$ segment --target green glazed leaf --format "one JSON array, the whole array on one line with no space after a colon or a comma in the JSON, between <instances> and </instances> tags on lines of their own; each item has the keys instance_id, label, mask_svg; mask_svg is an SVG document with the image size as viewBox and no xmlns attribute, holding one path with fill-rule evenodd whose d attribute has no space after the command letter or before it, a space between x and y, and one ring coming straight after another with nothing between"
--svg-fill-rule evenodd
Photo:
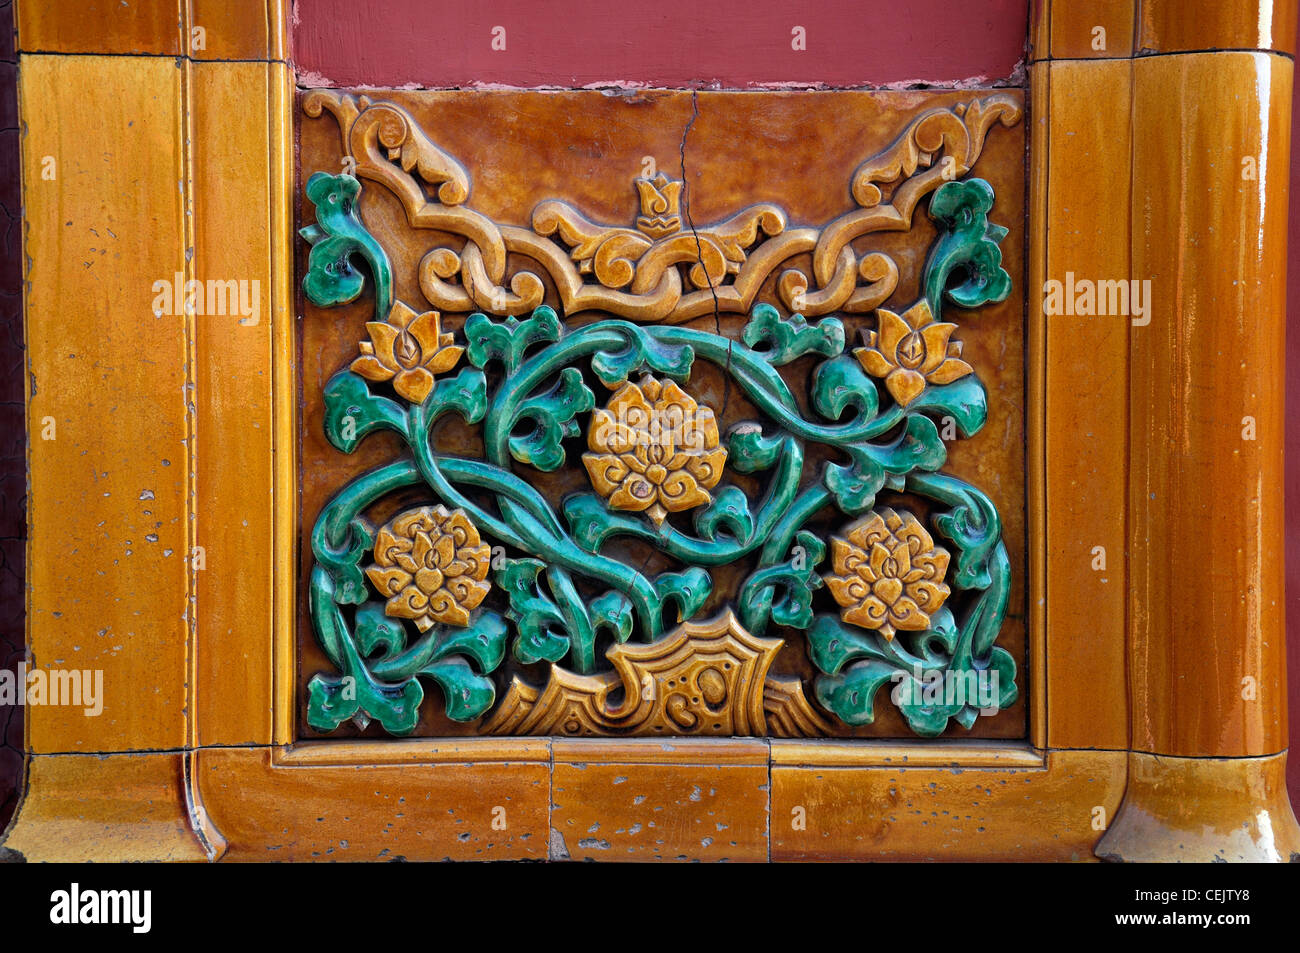
<instances>
[{"instance_id":1,"label":"green glazed leaf","mask_svg":"<svg viewBox=\"0 0 1300 953\"><path fill-rule=\"evenodd\" d=\"M562 440L580 435L581 429L575 417L594 408L595 397L583 382L582 375L578 368L568 367L562 370L556 383L544 394L530 398L520 405L517 420L531 419L536 427L526 435L509 437L510 454L519 462L530 464L545 472L556 470L566 461Z\"/></svg>"},{"instance_id":2,"label":"green glazed leaf","mask_svg":"<svg viewBox=\"0 0 1300 953\"><path fill-rule=\"evenodd\" d=\"M747 473L771 468L781 456L786 444L787 435L778 432L768 437L763 434L761 425L753 423L741 423L732 428L727 435L728 447L728 465L740 472Z\"/></svg>"},{"instance_id":3,"label":"green glazed leaf","mask_svg":"<svg viewBox=\"0 0 1300 953\"><path fill-rule=\"evenodd\" d=\"M362 438L372 432L382 429L394 430L406 438L408 434L406 414L397 403L387 398L371 394L367 380L347 369L334 375L324 389L325 416L324 431L331 444L344 453L352 453Z\"/></svg>"},{"instance_id":4,"label":"green glazed leaf","mask_svg":"<svg viewBox=\"0 0 1300 953\"><path fill-rule=\"evenodd\" d=\"M542 306L535 309L530 317L522 321L511 315L498 323L482 313L471 314L466 320L464 327L469 361L477 367L484 368L492 360L500 361L507 374L515 372L523 361L528 348L535 344L559 341L561 333L560 323L552 307Z\"/></svg>"},{"instance_id":5,"label":"green glazed leaf","mask_svg":"<svg viewBox=\"0 0 1300 953\"><path fill-rule=\"evenodd\" d=\"M429 658L435 661L458 655L472 659L480 672L486 674L495 670L503 661L508 635L508 628L503 618L495 612L483 611L474 617L468 627L444 627Z\"/></svg>"},{"instance_id":6,"label":"green glazed leaf","mask_svg":"<svg viewBox=\"0 0 1300 953\"><path fill-rule=\"evenodd\" d=\"M987 396L985 388L975 375L970 374L947 385L930 385L907 406L909 411L931 410L952 418L961 437L971 437L982 428L987 418Z\"/></svg>"},{"instance_id":7,"label":"green glazed leaf","mask_svg":"<svg viewBox=\"0 0 1300 953\"><path fill-rule=\"evenodd\" d=\"M811 532L802 529L798 533L789 558L783 562L756 570L740 589L739 604L742 624L755 635L764 635L769 619L781 625L805 629L813 622L813 594L825 584L815 569L825 557L826 544Z\"/></svg>"},{"instance_id":8,"label":"green glazed leaf","mask_svg":"<svg viewBox=\"0 0 1300 953\"><path fill-rule=\"evenodd\" d=\"M587 552L597 553L605 541L632 522L625 517L612 513L602 499L594 494L585 493L568 496L562 504L563 513L575 543Z\"/></svg>"},{"instance_id":9,"label":"green glazed leaf","mask_svg":"<svg viewBox=\"0 0 1300 953\"><path fill-rule=\"evenodd\" d=\"M448 412L457 412L468 424L476 424L482 420L488 405L486 378L482 371L474 368L465 368L455 377L438 380L430 397L423 409L429 423Z\"/></svg>"},{"instance_id":10,"label":"green glazed leaf","mask_svg":"<svg viewBox=\"0 0 1300 953\"><path fill-rule=\"evenodd\" d=\"M846 514L856 516L870 509L874 504L876 495L885 483L886 477L884 468L869 454L856 447L849 451L854 463L849 466L832 463L826 463L823 473L823 483L830 492L837 506Z\"/></svg>"},{"instance_id":11,"label":"green glazed leaf","mask_svg":"<svg viewBox=\"0 0 1300 953\"><path fill-rule=\"evenodd\" d=\"M605 385L612 389L642 367L680 381L689 377L694 358L694 351L690 346L665 344L654 337L645 328L626 322L605 322L602 327L618 330L627 343L619 350L603 349L592 355L591 368Z\"/></svg>"},{"instance_id":12,"label":"green glazed leaf","mask_svg":"<svg viewBox=\"0 0 1300 953\"><path fill-rule=\"evenodd\" d=\"M364 276L354 268L350 257L359 253L367 262L376 283L376 313L381 319L387 315L392 301L390 264L383 249L360 221L357 208L362 185L349 174L330 175L319 171L309 178L306 188L306 196L316 207L317 223L300 229L300 235L312 245L303 286L305 294L316 306L327 307L350 303L358 297L364 286Z\"/></svg>"},{"instance_id":13,"label":"green glazed leaf","mask_svg":"<svg viewBox=\"0 0 1300 953\"><path fill-rule=\"evenodd\" d=\"M807 632L807 646L809 658L819 670L829 675L836 675L847 662L861 658L884 659L884 653L879 644L879 636L866 630L844 624L833 615L819 615Z\"/></svg>"},{"instance_id":14,"label":"green glazed leaf","mask_svg":"<svg viewBox=\"0 0 1300 953\"><path fill-rule=\"evenodd\" d=\"M773 306L764 303L756 306L742 333L742 339L747 346L755 350L774 366L784 365L806 354L817 353L833 358L844 350L845 338L843 323L837 318L826 318L814 325L809 325L804 317L798 314L783 318Z\"/></svg>"},{"instance_id":15,"label":"green glazed leaf","mask_svg":"<svg viewBox=\"0 0 1300 953\"><path fill-rule=\"evenodd\" d=\"M874 701L878 690L896 676L900 670L889 664L874 659L856 663L848 668L843 675L823 676L815 680L814 691L817 701L847 724L856 726L870 724L875 720Z\"/></svg>"},{"instance_id":16,"label":"green glazed leaf","mask_svg":"<svg viewBox=\"0 0 1300 953\"><path fill-rule=\"evenodd\" d=\"M938 319L944 296L961 307L970 309L1006 299L1011 289L1010 275L1001 267L1002 256L999 244L1008 232L1004 227L988 223L987 215L994 203L993 189L985 180L977 179L946 182L935 191L930 201L929 214L941 226L941 234L932 247L927 260L923 282L932 313ZM959 271L965 278L956 286L949 286L950 277Z\"/></svg>"},{"instance_id":17,"label":"green glazed leaf","mask_svg":"<svg viewBox=\"0 0 1300 953\"><path fill-rule=\"evenodd\" d=\"M813 376L812 394L815 410L829 420L838 421L849 407L855 407L862 419L869 419L877 413L879 402L879 394L874 380L867 375L857 359L847 354L818 365Z\"/></svg>"},{"instance_id":18,"label":"green glazed leaf","mask_svg":"<svg viewBox=\"0 0 1300 953\"><path fill-rule=\"evenodd\" d=\"M678 605L677 622L689 621L705 602L712 591L712 581L708 572L700 567L690 567L681 573L662 573L654 579L654 588L663 603L674 602Z\"/></svg>"},{"instance_id":19,"label":"green glazed leaf","mask_svg":"<svg viewBox=\"0 0 1300 953\"><path fill-rule=\"evenodd\" d=\"M460 722L470 721L479 717L491 707L496 697L495 686L491 680L477 674L463 658L451 657L431 664L422 671L437 683L443 694L446 715L452 720Z\"/></svg>"},{"instance_id":20,"label":"green glazed leaf","mask_svg":"<svg viewBox=\"0 0 1300 953\"><path fill-rule=\"evenodd\" d=\"M754 530L754 518L750 511L748 499L743 491L734 486L728 486L717 492L713 501L705 508L698 511L695 520L696 530L700 537L710 540L716 540L719 527L725 527L736 540L746 542L751 538Z\"/></svg>"},{"instance_id":21,"label":"green glazed leaf","mask_svg":"<svg viewBox=\"0 0 1300 953\"><path fill-rule=\"evenodd\" d=\"M364 658L371 656L382 648L382 659L388 659L400 653L406 646L406 631L401 622L386 615L384 602L371 602L357 609L354 625L354 640L360 655Z\"/></svg>"},{"instance_id":22,"label":"green glazed leaf","mask_svg":"<svg viewBox=\"0 0 1300 953\"><path fill-rule=\"evenodd\" d=\"M632 603L624 594L615 590L611 590L594 599L590 607L590 613L593 625L609 630L616 642L621 644L628 640L634 628L634 615Z\"/></svg>"},{"instance_id":23,"label":"green glazed leaf","mask_svg":"<svg viewBox=\"0 0 1300 953\"><path fill-rule=\"evenodd\" d=\"M308 683L308 724L317 731L328 732L334 730L343 722L361 715L364 722L374 718L380 721L386 731L397 736L411 734L418 722L418 711L424 695L421 685L414 677L398 685L391 685L373 682L367 678L347 675L338 678L317 674Z\"/></svg>"},{"instance_id":24,"label":"green glazed leaf","mask_svg":"<svg viewBox=\"0 0 1300 953\"><path fill-rule=\"evenodd\" d=\"M545 567L539 559L506 560L504 566L496 572L496 581L508 595L510 607L506 618L515 623L518 634L513 649L514 657L523 664L532 664L541 660L559 662L569 653L570 639L562 633L565 622L564 616L552 600L540 592L537 583L538 577Z\"/></svg>"}]
</instances>

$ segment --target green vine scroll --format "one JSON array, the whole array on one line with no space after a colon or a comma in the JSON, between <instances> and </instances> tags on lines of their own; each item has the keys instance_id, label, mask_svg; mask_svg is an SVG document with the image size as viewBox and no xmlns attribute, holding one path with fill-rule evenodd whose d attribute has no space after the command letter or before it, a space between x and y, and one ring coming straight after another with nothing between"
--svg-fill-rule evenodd
<instances>
[{"instance_id":1,"label":"green vine scroll","mask_svg":"<svg viewBox=\"0 0 1300 953\"><path fill-rule=\"evenodd\" d=\"M427 685L436 685L447 717L501 732L761 731L763 672L791 632L800 632L813 666L811 723L870 724L885 696L916 734L929 737L1004 708L1017 698L1015 661L996 641L1008 606L1011 571L996 506L981 490L943 470L947 456L941 425L969 438L986 424L987 394L942 315L948 305L970 310L1007 298L1011 285L998 247L1007 230L988 221L994 191L980 178L935 183L927 209L937 228L915 303L900 313L880 308L860 347L847 343L844 319L830 313L815 320L760 302L752 306L738 340L696 327L607 318L571 325L545 303L523 314L470 313L457 334L443 330L439 311L420 312L394 297L390 261L358 216L361 183L353 176L317 173L306 185L318 219L301 233L312 246L303 290L323 308L357 300L370 276L377 306L356 359L325 386L325 434L345 454L378 430L396 433L406 450L400 458L354 478L319 514L311 538L310 614L318 641L335 670L309 682L308 724L324 733L349 720L402 736L416 729ZM703 361L721 371L759 415L725 429L692 391L693 372ZM473 458L438 451L434 424L450 415L482 436L482 454ZM589 489L552 500L527 477L567 468L584 469ZM501 699L499 671L508 652L518 664L551 671L543 688L515 678ZM375 505L413 487L425 501L376 526L367 515ZM651 571L610 554L628 541L660 553L670 568ZM781 370L811 358L807 413ZM735 592L715 592L717 571L742 559L753 567ZM751 665L760 695L757 711L740 712L744 668ZM699 617L712 597L730 608L729 621L712 627ZM646 674L665 658L689 667L657 681ZM809 527L835 513L829 535Z\"/></svg>"}]
</instances>

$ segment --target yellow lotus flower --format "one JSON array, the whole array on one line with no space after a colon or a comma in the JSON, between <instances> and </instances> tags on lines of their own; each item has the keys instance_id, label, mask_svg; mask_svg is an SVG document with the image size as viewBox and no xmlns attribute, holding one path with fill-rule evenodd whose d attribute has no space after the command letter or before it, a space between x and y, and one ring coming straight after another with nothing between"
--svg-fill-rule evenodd
<instances>
[{"instance_id":1,"label":"yellow lotus flower","mask_svg":"<svg viewBox=\"0 0 1300 953\"><path fill-rule=\"evenodd\" d=\"M399 300L392 305L386 322L367 322L366 327L371 340L360 342L361 356L352 361L351 370L373 382L391 381L398 394L415 404L422 403L432 390L435 380L434 375L447 371L456 365L464 349L453 345L453 334L440 331L440 315L436 310L418 314Z\"/></svg>"},{"instance_id":2,"label":"yellow lotus flower","mask_svg":"<svg viewBox=\"0 0 1300 953\"><path fill-rule=\"evenodd\" d=\"M582 457L596 491L608 499L613 509L645 512L659 526L668 515L711 502L709 490L720 480L728 453L719 444L719 435L712 409L700 406L672 381L664 383L646 375L639 384L628 382L614 394L606 408L595 412L588 437L590 452Z\"/></svg>"},{"instance_id":3,"label":"yellow lotus flower","mask_svg":"<svg viewBox=\"0 0 1300 953\"><path fill-rule=\"evenodd\" d=\"M867 346L853 352L868 373L884 380L887 389L899 405L905 407L922 392L927 384L947 384L973 372L973 367L959 359L962 349L961 342L949 340L956 324L935 322L927 301L922 299L901 316L885 309L878 309L878 331L868 331L865 336Z\"/></svg>"},{"instance_id":4,"label":"yellow lotus flower","mask_svg":"<svg viewBox=\"0 0 1300 953\"><path fill-rule=\"evenodd\" d=\"M877 630L888 640L892 640L896 630L920 631L929 628L931 615L940 608L951 591L943 581L950 559L947 551L935 545L930 535L911 513L901 515L884 506L850 526L844 538L833 536L831 540L834 575L824 577L833 597L842 606L842 621L868 629Z\"/></svg>"},{"instance_id":5,"label":"yellow lotus flower","mask_svg":"<svg viewBox=\"0 0 1300 953\"><path fill-rule=\"evenodd\" d=\"M413 620L421 631L428 630L435 622L466 627L470 622L469 612L481 603L491 587L485 580L490 566L490 547L482 541L476 528L460 508L449 512L439 505L411 510L401 514L379 530L374 545L375 564L366 569L366 574L379 592L388 598L385 609L386 615Z\"/></svg>"}]
</instances>

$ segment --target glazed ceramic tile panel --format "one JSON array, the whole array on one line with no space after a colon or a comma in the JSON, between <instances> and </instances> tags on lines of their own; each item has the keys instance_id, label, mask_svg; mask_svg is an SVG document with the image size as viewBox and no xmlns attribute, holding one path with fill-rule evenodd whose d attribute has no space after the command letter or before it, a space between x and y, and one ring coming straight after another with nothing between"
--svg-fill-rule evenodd
<instances>
[{"instance_id":1,"label":"glazed ceramic tile panel","mask_svg":"<svg viewBox=\"0 0 1300 953\"><path fill-rule=\"evenodd\" d=\"M318 92L300 95L301 549L298 708L303 737L457 735L1024 736L1025 593L1023 299L1024 103L1020 90L928 93Z\"/></svg>"}]
</instances>

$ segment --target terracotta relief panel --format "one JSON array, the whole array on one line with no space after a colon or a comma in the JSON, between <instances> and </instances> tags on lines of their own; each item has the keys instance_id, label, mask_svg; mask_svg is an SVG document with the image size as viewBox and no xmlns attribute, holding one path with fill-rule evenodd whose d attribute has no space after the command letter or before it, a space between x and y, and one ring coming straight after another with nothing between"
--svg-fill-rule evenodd
<instances>
[{"instance_id":1,"label":"terracotta relief panel","mask_svg":"<svg viewBox=\"0 0 1300 953\"><path fill-rule=\"evenodd\" d=\"M315 91L300 95L299 224L300 549L297 704L301 737L506 735L1024 738L1026 625L1024 242L1024 105L1021 91L783 93Z\"/></svg>"}]
</instances>

